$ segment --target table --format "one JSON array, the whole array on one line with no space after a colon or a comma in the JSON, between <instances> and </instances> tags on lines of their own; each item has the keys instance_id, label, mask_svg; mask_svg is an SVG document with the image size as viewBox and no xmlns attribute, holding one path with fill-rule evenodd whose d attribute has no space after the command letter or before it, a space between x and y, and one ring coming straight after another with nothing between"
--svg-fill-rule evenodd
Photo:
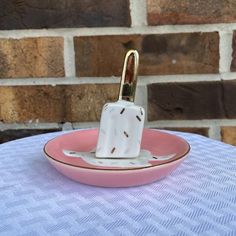
<instances>
[{"instance_id":1,"label":"table","mask_svg":"<svg viewBox=\"0 0 236 236\"><path fill-rule=\"evenodd\" d=\"M133 235L212 235L236 235L236 148L232 146L194 134L176 132L176 134L186 139L190 144L192 148L188 158L168 177L158 182L144 186L138 187L114 189L87 186L68 179L55 170L44 157L42 149L44 144L50 139L63 133L57 132L17 140L0 145L0 234L9 236L18 235L22 236L30 235L34 236L39 235Z\"/></svg>"}]
</instances>

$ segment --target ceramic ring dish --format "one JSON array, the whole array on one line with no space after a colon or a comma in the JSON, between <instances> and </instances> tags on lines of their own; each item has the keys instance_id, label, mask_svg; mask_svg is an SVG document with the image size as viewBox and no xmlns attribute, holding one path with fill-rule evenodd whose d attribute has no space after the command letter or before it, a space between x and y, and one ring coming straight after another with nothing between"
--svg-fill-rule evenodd
<instances>
[{"instance_id":1,"label":"ceramic ring dish","mask_svg":"<svg viewBox=\"0 0 236 236\"><path fill-rule=\"evenodd\" d=\"M169 174L173 170L183 161L190 149L188 143L184 140L176 136L160 131L148 129L143 129L145 118L145 110L134 103L137 80L139 61L139 53L135 50L129 50L125 56L119 91L118 102L106 103L102 110L99 129L81 130L60 136L48 142L44 148L45 154L49 161L58 171L72 179L87 184L108 187L126 187L146 184L162 178Z\"/></svg>"},{"instance_id":2,"label":"ceramic ring dish","mask_svg":"<svg viewBox=\"0 0 236 236\"><path fill-rule=\"evenodd\" d=\"M141 185L153 182L163 178L175 169L187 156L190 150L189 144L183 139L179 137L162 131L149 129L144 129L141 144L141 150L140 154L137 158L127 159L111 159L107 158L101 159L95 157L95 152L98 136L98 129L88 129L86 130L80 130L61 135L51 140L45 145L44 150L46 156L49 162L60 172L71 179L86 184L107 187L124 187Z\"/></svg>"}]
</instances>

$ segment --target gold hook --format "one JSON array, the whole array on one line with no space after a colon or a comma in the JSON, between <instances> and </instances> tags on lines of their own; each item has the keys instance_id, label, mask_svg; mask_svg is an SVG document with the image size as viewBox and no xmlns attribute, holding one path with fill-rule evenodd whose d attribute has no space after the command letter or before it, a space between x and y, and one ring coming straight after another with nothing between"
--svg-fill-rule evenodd
<instances>
[{"instance_id":1,"label":"gold hook","mask_svg":"<svg viewBox=\"0 0 236 236\"><path fill-rule=\"evenodd\" d=\"M136 87L137 81L138 70L139 62L139 55L137 50L129 50L126 55L125 58L124 63L121 80L120 83L119 100L125 100L127 101L134 102L135 96Z\"/></svg>"}]
</instances>

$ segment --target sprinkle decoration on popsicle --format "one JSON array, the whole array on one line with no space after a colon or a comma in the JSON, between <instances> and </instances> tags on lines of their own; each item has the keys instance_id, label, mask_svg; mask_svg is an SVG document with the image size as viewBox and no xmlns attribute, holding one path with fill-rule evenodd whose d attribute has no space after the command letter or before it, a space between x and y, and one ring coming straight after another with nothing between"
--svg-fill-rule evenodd
<instances>
[{"instance_id":1,"label":"sprinkle decoration on popsicle","mask_svg":"<svg viewBox=\"0 0 236 236\"><path fill-rule=\"evenodd\" d=\"M123 113L125 110L125 108L123 108L120 113L120 114L124 114Z\"/></svg>"},{"instance_id":2,"label":"sprinkle decoration on popsicle","mask_svg":"<svg viewBox=\"0 0 236 236\"><path fill-rule=\"evenodd\" d=\"M137 115L136 114L136 118L141 122L141 118Z\"/></svg>"},{"instance_id":3,"label":"sprinkle decoration on popsicle","mask_svg":"<svg viewBox=\"0 0 236 236\"><path fill-rule=\"evenodd\" d=\"M113 149L111 151L112 155L113 154L116 148L114 146Z\"/></svg>"},{"instance_id":4,"label":"sprinkle decoration on popsicle","mask_svg":"<svg viewBox=\"0 0 236 236\"><path fill-rule=\"evenodd\" d=\"M124 130L124 134L128 139L129 136L127 132L125 131Z\"/></svg>"},{"instance_id":5,"label":"sprinkle decoration on popsicle","mask_svg":"<svg viewBox=\"0 0 236 236\"><path fill-rule=\"evenodd\" d=\"M141 107L140 110L141 115L143 115L143 112Z\"/></svg>"},{"instance_id":6,"label":"sprinkle decoration on popsicle","mask_svg":"<svg viewBox=\"0 0 236 236\"><path fill-rule=\"evenodd\" d=\"M105 104L104 106L104 110L107 110L108 106L108 104Z\"/></svg>"}]
</instances>

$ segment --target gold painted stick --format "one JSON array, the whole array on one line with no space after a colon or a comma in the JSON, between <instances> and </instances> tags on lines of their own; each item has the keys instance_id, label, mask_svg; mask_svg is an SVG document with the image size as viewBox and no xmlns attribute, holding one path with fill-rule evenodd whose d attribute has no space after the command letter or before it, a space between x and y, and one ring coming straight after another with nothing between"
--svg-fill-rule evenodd
<instances>
[{"instance_id":1,"label":"gold painted stick","mask_svg":"<svg viewBox=\"0 0 236 236\"><path fill-rule=\"evenodd\" d=\"M120 83L119 100L124 100L132 102L134 102L135 96L136 87L137 81L138 70L139 62L139 55L137 51L135 50L129 50L126 55L125 58L124 63L121 80Z\"/></svg>"}]
</instances>

